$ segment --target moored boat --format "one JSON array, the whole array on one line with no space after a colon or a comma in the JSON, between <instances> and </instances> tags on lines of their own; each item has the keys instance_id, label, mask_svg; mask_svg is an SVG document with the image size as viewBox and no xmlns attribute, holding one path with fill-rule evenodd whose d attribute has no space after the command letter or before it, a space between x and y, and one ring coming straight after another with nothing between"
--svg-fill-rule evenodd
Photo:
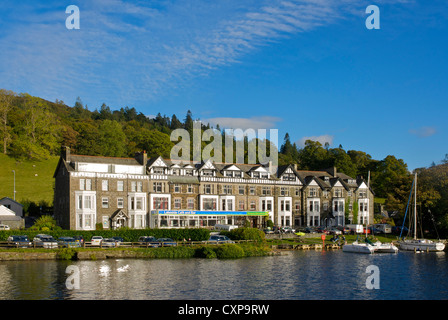
<instances>
[{"instance_id":1,"label":"moored boat","mask_svg":"<svg viewBox=\"0 0 448 320\"><path fill-rule=\"evenodd\" d=\"M363 243L356 240L351 244L344 244L342 248L343 252L363 253L367 254L371 254L375 252L375 246L372 245L368 243Z\"/></svg>"}]
</instances>

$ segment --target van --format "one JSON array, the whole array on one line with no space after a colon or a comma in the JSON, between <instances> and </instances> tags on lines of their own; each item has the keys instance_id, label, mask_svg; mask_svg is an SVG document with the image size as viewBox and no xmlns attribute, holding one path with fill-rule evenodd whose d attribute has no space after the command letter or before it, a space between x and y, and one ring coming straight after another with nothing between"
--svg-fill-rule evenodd
<instances>
[{"instance_id":1,"label":"van","mask_svg":"<svg viewBox=\"0 0 448 320\"><path fill-rule=\"evenodd\" d=\"M347 229L348 227L350 231L352 233L362 233L364 232L363 225L359 224L350 224L346 225Z\"/></svg>"},{"instance_id":2,"label":"van","mask_svg":"<svg viewBox=\"0 0 448 320\"><path fill-rule=\"evenodd\" d=\"M215 224L214 229L217 230L232 231L230 230L236 229L239 227L235 225L219 224Z\"/></svg>"},{"instance_id":3,"label":"van","mask_svg":"<svg viewBox=\"0 0 448 320\"><path fill-rule=\"evenodd\" d=\"M386 234L386 233L390 233L392 232L392 228L391 225L387 224L377 224L373 225L373 226L378 229L382 232Z\"/></svg>"}]
</instances>

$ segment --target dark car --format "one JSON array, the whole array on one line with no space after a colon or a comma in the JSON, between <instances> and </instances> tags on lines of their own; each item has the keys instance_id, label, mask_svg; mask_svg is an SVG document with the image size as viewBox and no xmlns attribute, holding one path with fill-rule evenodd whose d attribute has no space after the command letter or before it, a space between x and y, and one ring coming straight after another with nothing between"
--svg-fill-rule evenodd
<instances>
[{"instance_id":1,"label":"dark car","mask_svg":"<svg viewBox=\"0 0 448 320\"><path fill-rule=\"evenodd\" d=\"M24 235L11 235L13 236L9 236L7 241L11 244L14 244L21 247L28 247L32 245L32 244L29 240L28 236Z\"/></svg>"},{"instance_id":2,"label":"dark car","mask_svg":"<svg viewBox=\"0 0 448 320\"><path fill-rule=\"evenodd\" d=\"M230 239L226 236L222 235L211 235L208 241L208 242L225 243L236 243Z\"/></svg>"},{"instance_id":3,"label":"dark car","mask_svg":"<svg viewBox=\"0 0 448 320\"><path fill-rule=\"evenodd\" d=\"M70 248L76 247L80 247L81 245L78 241L74 240L76 239L72 237L60 237L58 240L59 247L60 246Z\"/></svg>"},{"instance_id":4,"label":"dark car","mask_svg":"<svg viewBox=\"0 0 448 320\"><path fill-rule=\"evenodd\" d=\"M139 243L148 247L158 247L159 245L159 244L156 238L152 236L141 236L138 240Z\"/></svg>"},{"instance_id":5,"label":"dark car","mask_svg":"<svg viewBox=\"0 0 448 320\"><path fill-rule=\"evenodd\" d=\"M111 238L113 239L117 242L119 243L124 242L124 239L121 237L116 236Z\"/></svg>"},{"instance_id":6,"label":"dark car","mask_svg":"<svg viewBox=\"0 0 448 320\"><path fill-rule=\"evenodd\" d=\"M176 243L173 239L169 238L160 238L156 240L158 241L157 242L162 246L177 246L177 241Z\"/></svg>"}]
</instances>

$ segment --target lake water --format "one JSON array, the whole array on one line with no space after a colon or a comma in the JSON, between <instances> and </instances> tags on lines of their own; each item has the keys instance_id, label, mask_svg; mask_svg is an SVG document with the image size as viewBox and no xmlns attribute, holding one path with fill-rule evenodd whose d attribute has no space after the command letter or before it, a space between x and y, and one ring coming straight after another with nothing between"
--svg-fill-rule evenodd
<instances>
[{"instance_id":1,"label":"lake water","mask_svg":"<svg viewBox=\"0 0 448 320\"><path fill-rule=\"evenodd\" d=\"M400 252L396 254L378 254L368 255L348 253L337 251L292 251L280 256L261 257L232 260L202 259L168 260L145 260L131 259L87 261L16 261L0 262L0 300L174 300L323 300L327 299L362 300L427 300L442 300L448 298L448 266L446 253L426 253ZM66 268L71 265L79 270L79 288L70 290L66 286L67 277ZM372 281L367 281L379 288L367 289L366 280L376 276ZM377 270L373 273L366 271L369 266L376 266Z\"/></svg>"}]
</instances>

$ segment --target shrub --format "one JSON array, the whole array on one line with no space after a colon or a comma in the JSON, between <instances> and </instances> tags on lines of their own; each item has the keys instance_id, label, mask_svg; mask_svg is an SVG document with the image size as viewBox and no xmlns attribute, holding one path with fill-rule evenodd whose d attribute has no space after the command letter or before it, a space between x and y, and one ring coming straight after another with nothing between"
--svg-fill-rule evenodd
<instances>
[{"instance_id":1,"label":"shrub","mask_svg":"<svg viewBox=\"0 0 448 320\"><path fill-rule=\"evenodd\" d=\"M226 233L227 236L233 240L248 240L259 241L263 241L265 240L265 236L264 232L258 229L254 228L248 228L242 227L244 228L238 228Z\"/></svg>"},{"instance_id":2,"label":"shrub","mask_svg":"<svg viewBox=\"0 0 448 320\"><path fill-rule=\"evenodd\" d=\"M208 246L202 246L198 248L197 248L194 256L198 258L205 258L210 259L217 258L216 252L210 247Z\"/></svg>"},{"instance_id":3,"label":"shrub","mask_svg":"<svg viewBox=\"0 0 448 320\"><path fill-rule=\"evenodd\" d=\"M218 246L215 250L217 258L222 259L231 259L242 258L245 256L244 251L241 247L235 244L223 244Z\"/></svg>"},{"instance_id":4,"label":"shrub","mask_svg":"<svg viewBox=\"0 0 448 320\"><path fill-rule=\"evenodd\" d=\"M76 257L77 251L71 248L64 248L60 250L59 250L57 254L57 258L61 260L74 260Z\"/></svg>"}]
</instances>

